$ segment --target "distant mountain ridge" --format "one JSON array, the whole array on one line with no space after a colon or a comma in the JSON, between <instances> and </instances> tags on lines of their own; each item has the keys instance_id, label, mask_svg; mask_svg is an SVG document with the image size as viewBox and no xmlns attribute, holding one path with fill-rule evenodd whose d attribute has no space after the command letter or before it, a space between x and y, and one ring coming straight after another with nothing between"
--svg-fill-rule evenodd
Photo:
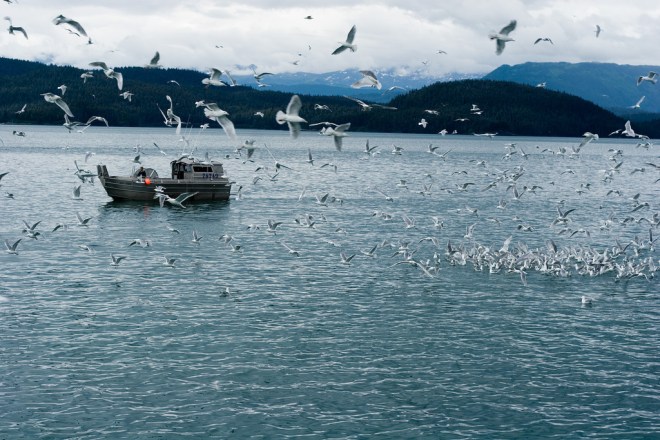
<instances>
[{"instance_id":1,"label":"distant mountain ridge","mask_svg":"<svg viewBox=\"0 0 660 440\"><path fill-rule=\"evenodd\" d=\"M410 71L402 72L391 69L374 71L382 85L382 89L368 88L355 89L350 86L362 77L358 69L350 69L339 71L327 72L319 74L304 72L282 73L265 76L262 81L268 90L319 96L338 96L347 95L380 103L387 102L397 95L438 82L480 78L483 75L476 75L456 73L447 74L441 77L431 77L420 71ZM251 75L231 75L239 84L257 88L257 83Z\"/></svg>"},{"instance_id":2,"label":"distant mountain ridge","mask_svg":"<svg viewBox=\"0 0 660 440\"><path fill-rule=\"evenodd\" d=\"M122 98L114 80L105 77L102 71L95 69L92 77L83 82L81 76L87 69L0 58L0 123L27 124L60 124L64 122L62 111L55 105L45 102L41 94L48 92L61 94L79 122L83 122L92 116L104 116L112 126L163 126L162 110L170 107L169 96L173 103L173 110L189 128L209 122L196 101L214 102L228 112L237 129L284 129L274 121L276 112L285 108L293 92L300 94L303 104L301 114L309 123L329 121L339 124L351 122L351 131L362 131L433 134L445 130L462 134L497 133L501 135L554 136L580 137L586 130L603 135L623 127L625 120L584 99L564 93L511 82L475 79L436 82L414 90L407 90L383 103L397 110L379 109L376 100L359 97L373 106L368 111L346 96L356 98L358 92L382 93L395 82L413 87L414 81L427 81L424 77L406 79L380 71L384 90L349 88L360 76L358 71L345 71L322 75L274 75L268 77L269 84L275 84L278 77L282 87L291 87L290 91L274 91L275 85L258 89L252 75L234 78L242 85L232 87L206 87L201 83L206 73L184 69L147 69L140 67L114 67L124 75L124 90L134 94L131 102ZM303 92L300 82L307 82L311 88L325 86L340 91L330 96ZM660 124L635 124L636 131L655 137L660 137ZM475 103L484 111L473 114L470 110ZM67 86L65 95L57 89L63 84ZM318 110L327 105L331 111Z\"/></svg>"},{"instance_id":3,"label":"distant mountain ridge","mask_svg":"<svg viewBox=\"0 0 660 440\"><path fill-rule=\"evenodd\" d=\"M585 99L628 119L641 120L660 117L660 84L644 82L637 86L637 78L652 71L660 72L660 66L648 65L623 65L608 63L572 63L558 62L546 63L531 62L517 65L502 65L482 78L486 79L508 81L535 86L544 82L547 89L565 92ZM643 95L645 98L638 110L632 108Z\"/></svg>"}]
</instances>

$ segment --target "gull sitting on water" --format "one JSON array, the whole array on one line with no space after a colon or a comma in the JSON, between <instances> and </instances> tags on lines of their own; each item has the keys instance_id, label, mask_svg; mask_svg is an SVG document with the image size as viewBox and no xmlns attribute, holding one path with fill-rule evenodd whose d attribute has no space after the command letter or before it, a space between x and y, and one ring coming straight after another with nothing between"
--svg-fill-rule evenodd
<instances>
[{"instance_id":1,"label":"gull sitting on water","mask_svg":"<svg viewBox=\"0 0 660 440\"><path fill-rule=\"evenodd\" d=\"M45 101L56 104L58 106L70 117L74 117L70 110L68 104L59 96L52 93L44 93L40 95L43 96Z\"/></svg>"},{"instance_id":2,"label":"gull sitting on water","mask_svg":"<svg viewBox=\"0 0 660 440\"><path fill-rule=\"evenodd\" d=\"M90 62L89 65L95 67L100 67L108 78L115 79L117 82L118 89L122 91L123 85L123 75L119 72L114 71L113 69L108 67L106 63L101 61Z\"/></svg>"},{"instance_id":3,"label":"gull sitting on water","mask_svg":"<svg viewBox=\"0 0 660 440\"><path fill-rule=\"evenodd\" d=\"M286 113L280 110L276 114L276 120L279 125L287 123L292 138L297 138L300 132L301 128L300 124L308 122L299 115L302 104L300 97L294 94L291 98L286 110Z\"/></svg>"},{"instance_id":4,"label":"gull sitting on water","mask_svg":"<svg viewBox=\"0 0 660 440\"><path fill-rule=\"evenodd\" d=\"M346 41L341 43L339 47L332 52L332 56L341 53L347 49L351 49L351 52L356 52L357 46L353 43L355 36L356 31L356 27L354 24L347 35Z\"/></svg>"},{"instance_id":5,"label":"gull sitting on water","mask_svg":"<svg viewBox=\"0 0 660 440\"><path fill-rule=\"evenodd\" d=\"M515 30L517 24L516 20L512 20L509 24L504 27L497 33L493 32L488 35L491 40L496 40L496 54L499 55L503 52L506 42L514 41L512 37L509 36L509 33Z\"/></svg>"}]
</instances>

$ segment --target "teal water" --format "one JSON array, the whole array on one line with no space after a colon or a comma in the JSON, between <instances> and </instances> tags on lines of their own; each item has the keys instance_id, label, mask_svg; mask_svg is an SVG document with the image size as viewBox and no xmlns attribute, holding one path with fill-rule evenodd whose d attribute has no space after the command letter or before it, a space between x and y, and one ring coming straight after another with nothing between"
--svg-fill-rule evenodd
<instances>
[{"instance_id":1,"label":"teal water","mask_svg":"<svg viewBox=\"0 0 660 440\"><path fill-rule=\"evenodd\" d=\"M631 140L602 140L589 144L576 156L556 154L563 147L578 146L578 139L443 137L351 133L338 153L329 138L308 132L294 142L283 132L240 132L259 146L251 163L238 158L219 129L189 135L192 149L222 159L241 196L226 203L192 204L185 210L148 203L112 203L98 183L82 185L82 200L71 199L76 161L83 166L86 152L94 152L85 167L104 162L111 173L129 173L135 145L141 144L143 164L165 171L169 161L151 145L154 141L174 158L183 147L170 129L89 128L84 134L68 133L61 127L23 127L26 138L1 135L0 172L10 171L0 182L0 240L21 240L17 255L0 253L0 438L440 438L653 438L660 429L659 350L660 289L657 279L658 187L658 150L639 148ZM546 272L533 264L526 269L526 285L517 272L490 270L480 255L492 256L511 235L512 267L522 268L527 254L548 257L547 241L553 239L566 263L566 274ZM541 186L515 200L507 178L484 190L498 176L509 176L522 169L515 188ZM600 265L592 260L607 251L619 268L596 275L586 270ZM396 254L404 242L413 261L428 265L431 277ZM23 234L24 223L40 222L36 241ZM571 211L567 224L554 224L558 208ZM371 157L362 152L367 139L382 152ZM509 141L525 152L503 159ZM448 154L445 160L426 151L430 142ZM76 212L91 219L89 227L77 227ZM324 206L315 201L326 193L337 198ZM267 220L282 222L275 233L267 232ZM111 266L110 254L126 256L118 267ZM608 181L605 171L620 161L624 162ZM447 254L447 243L462 250L461 257ZM150 247L128 246L137 238L150 241ZM199 245L191 243L193 229L204 237ZM165 256L177 258L174 268L163 266ZM341 262L341 252L355 256L348 265ZM310 215L313 227L294 222ZM275 160L288 167L275 176ZM314 165L306 164L308 147L313 151ZM416 223L407 229L402 219L404 214ZM404 148L401 155L390 154L395 144ZM593 299L591 306L580 303L583 294ZM615 162L609 149L623 150ZM467 226L474 225L472 238L465 238ZM374 258L362 254L377 245ZM433 216L442 219L442 228L434 226ZM300 254L289 254L282 241ZM626 247L616 258L612 249Z\"/></svg>"}]
</instances>

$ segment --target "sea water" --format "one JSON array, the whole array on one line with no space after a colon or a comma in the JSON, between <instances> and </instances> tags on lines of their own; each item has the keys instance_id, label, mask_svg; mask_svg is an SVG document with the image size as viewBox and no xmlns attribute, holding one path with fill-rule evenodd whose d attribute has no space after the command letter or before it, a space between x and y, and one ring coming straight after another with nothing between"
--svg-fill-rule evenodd
<instances>
[{"instance_id":1,"label":"sea water","mask_svg":"<svg viewBox=\"0 0 660 440\"><path fill-rule=\"evenodd\" d=\"M599 139L573 154L581 139L566 139L349 133L338 152L330 138L306 131L295 141L284 131L239 131L239 138L254 139L257 149L250 160L218 130L190 131L182 141L172 130L92 127L79 134L60 127L20 127L26 137L11 136L12 127L5 125L0 152L0 173L9 171L0 182L0 240L18 241L18 254L0 253L0 438L412 438L651 438L660 431L659 347L660 285L657 280L657 217L660 195L657 146L638 147L632 139ZM186 209L145 202L112 202L98 181L82 183L76 175L77 167L95 172L96 164L105 164L111 174L129 174L140 163L167 176L171 159L187 153L222 161L234 187L229 202L189 203ZM501 249L510 236L510 252L546 252L549 239L566 252L599 252L626 247L618 263L645 267L636 276L586 275L571 261L563 276L527 269L524 281L520 273L474 266L470 252ZM447 245L465 250L465 263L448 258ZM40 231L36 240L26 236L24 222ZM565 222L554 223L560 213L573 209ZM80 201L72 198L73 187L82 184ZM76 214L91 219L87 227L79 226ZM377 154L363 153L367 139ZM198 245L192 242L193 230L203 237ZM164 266L165 256L176 259L173 267ZM115 268L111 255L126 257ZM150 246L129 245L138 238ZM282 223L269 232L268 221ZM428 275L410 260L426 266ZM415 223L406 228L404 215Z\"/></svg>"}]
</instances>

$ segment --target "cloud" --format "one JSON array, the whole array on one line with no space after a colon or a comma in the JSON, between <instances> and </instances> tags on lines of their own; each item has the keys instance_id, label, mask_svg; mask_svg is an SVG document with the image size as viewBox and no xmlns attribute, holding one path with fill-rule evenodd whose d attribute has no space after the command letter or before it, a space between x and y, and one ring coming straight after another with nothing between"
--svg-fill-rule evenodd
<instances>
[{"instance_id":1,"label":"cloud","mask_svg":"<svg viewBox=\"0 0 660 440\"><path fill-rule=\"evenodd\" d=\"M29 40L5 33L0 35L0 56L43 61L86 68L90 61L102 60L115 67L144 65L157 49L161 54L161 64L170 67L205 70L211 67L236 70L251 64L275 73L286 71L326 72L350 68L395 69L406 72L417 71L434 77L449 73L485 73L503 64L516 64L528 61L590 61L632 64L650 64L660 32L652 23L660 16L660 6L646 0L624 3L612 0L576 7L575 1L547 0L486 2L473 0L433 2L417 0L387 0L359 2L339 0L329 3L320 1L268 0L237 2L197 1L193 3L167 0L153 1L116 0L111 3L97 4L88 1L68 0L64 9L49 0L35 0L28 3L2 4L3 13L11 17L15 26L23 26L29 34ZM508 44L502 56L495 55L495 44L488 39L488 33L507 24L513 18L519 23L512 35L515 41ZM88 46L85 40L69 33L65 25L55 26L50 19L60 14L75 19L85 27L94 44ZM354 23L357 27L356 53L345 52L334 57L331 53ZM532 44L539 37L550 37L554 44ZM594 32L597 23L604 29L597 39ZM448 54L437 54L441 48Z\"/></svg>"}]
</instances>

